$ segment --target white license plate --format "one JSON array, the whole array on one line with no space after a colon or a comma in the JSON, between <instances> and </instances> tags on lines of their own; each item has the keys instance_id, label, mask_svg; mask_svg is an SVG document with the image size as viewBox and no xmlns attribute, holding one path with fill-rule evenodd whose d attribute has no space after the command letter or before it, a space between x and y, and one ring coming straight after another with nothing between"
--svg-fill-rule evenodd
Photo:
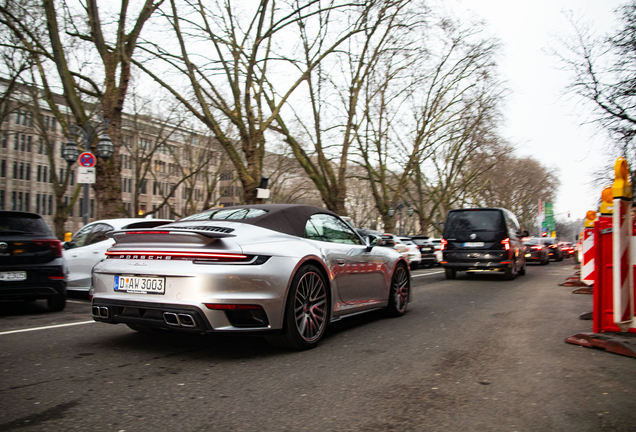
<instances>
[{"instance_id":1,"label":"white license plate","mask_svg":"<svg viewBox=\"0 0 636 432\"><path fill-rule=\"evenodd\" d=\"M484 246L484 242L466 242L462 245L465 247L482 247Z\"/></svg>"},{"instance_id":2,"label":"white license plate","mask_svg":"<svg viewBox=\"0 0 636 432\"><path fill-rule=\"evenodd\" d=\"M129 293L152 294L165 294L165 278L161 277L150 277L130 276L116 275L114 279L114 291L121 291Z\"/></svg>"},{"instance_id":3,"label":"white license plate","mask_svg":"<svg viewBox=\"0 0 636 432\"><path fill-rule=\"evenodd\" d=\"M12 271L8 272L0 272L0 280L3 281L22 281L27 279L27 275L26 271Z\"/></svg>"}]
</instances>

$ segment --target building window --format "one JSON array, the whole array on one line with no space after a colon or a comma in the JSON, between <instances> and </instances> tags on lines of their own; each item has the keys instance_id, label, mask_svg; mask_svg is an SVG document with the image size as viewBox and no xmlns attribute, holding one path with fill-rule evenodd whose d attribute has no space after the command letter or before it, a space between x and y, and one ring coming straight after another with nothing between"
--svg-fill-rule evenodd
<instances>
[{"instance_id":1,"label":"building window","mask_svg":"<svg viewBox=\"0 0 636 432\"><path fill-rule=\"evenodd\" d=\"M36 194L36 201L35 206L36 204L35 212L39 214L40 212L40 194Z\"/></svg>"},{"instance_id":2,"label":"building window","mask_svg":"<svg viewBox=\"0 0 636 432\"><path fill-rule=\"evenodd\" d=\"M29 212L30 210L30 193L26 192L28 193L25 193L24 206L24 211Z\"/></svg>"},{"instance_id":3,"label":"building window","mask_svg":"<svg viewBox=\"0 0 636 432\"><path fill-rule=\"evenodd\" d=\"M51 129L52 131L56 131L56 119L55 117L51 117Z\"/></svg>"},{"instance_id":4,"label":"building window","mask_svg":"<svg viewBox=\"0 0 636 432\"><path fill-rule=\"evenodd\" d=\"M147 180L143 179L141 185L141 189L140 193L143 194L147 194Z\"/></svg>"},{"instance_id":5,"label":"building window","mask_svg":"<svg viewBox=\"0 0 636 432\"><path fill-rule=\"evenodd\" d=\"M6 175L6 160L2 159L0 162L0 177L5 177Z\"/></svg>"},{"instance_id":6,"label":"building window","mask_svg":"<svg viewBox=\"0 0 636 432\"><path fill-rule=\"evenodd\" d=\"M19 211L23 211L23 194L22 192L18 192L18 197L17 208Z\"/></svg>"},{"instance_id":7,"label":"building window","mask_svg":"<svg viewBox=\"0 0 636 432\"><path fill-rule=\"evenodd\" d=\"M15 113L15 124L18 125L20 124L20 120L21 112L22 111L18 110Z\"/></svg>"},{"instance_id":8,"label":"building window","mask_svg":"<svg viewBox=\"0 0 636 432\"><path fill-rule=\"evenodd\" d=\"M5 190L0 190L0 210L5 210Z\"/></svg>"},{"instance_id":9,"label":"building window","mask_svg":"<svg viewBox=\"0 0 636 432\"><path fill-rule=\"evenodd\" d=\"M41 178L42 172L42 167L43 166L39 165L37 167L36 181L39 182L40 182L42 177Z\"/></svg>"},{"instance_id":10,"label":"building window","mask_svg":"<svg viewBox=\"0 0 636 432\"><path fill-rule=\"evenodd\" d=\"M19 162L15 161L13 163L13 178L16 179L18 178L18 163Z\"/></svg>"},{"instance_id":11,"label":"building window","mask_svg":"<svg viewBox=\"0 0 636 432\"><path fill-rule=\"evenodd\" d=\"M42 200L41 214L44 215L46 214L46 198L47 198L45 194L42 194L41 198Z\"/></svg>"},{"instance_id":12,"label":"building window","mask_svg":"<svg viewBox=\"0 0 636 432\"><path fill-rule=\"evenodd\" d=\"M27 136L27 143L26 150L27 152L31 152L32 138L32 136Z\"/></svg>"},{"instance_id":13,"label":"building window","mask_svg":"<svg viewBox=\"0 0 636 432\"><path fill-rule=\"evenodd\" d=\"M11 194L11 210L14 211L18 208L16 208L17 200L17 194L14 190Z\"/></svg>"},{"instance_id":14,"label":"building window","mask_svg":"<svg viewBox=\"0 0 636 432\"><path fill-rule=\"evenodd\" d=\"M0 138L1 147L3 148L7 148L7 139L8 141L7 134L3 132Z\"/></svg>"},{"instance_id":15,"label":"building window","mask_svg":"<svg viewBox=\"0 0 636 432\"><path fill-rule=\"evenodd\" d=\"M26 174L25 178L26 180L30 180L30 163L27 163L26 166Z\"/></svg>"},{"instance_id":16,"label":"building window","mask_svg":"<svg viewBox=\"0 0 636 432\"><path fill-rule=\"evenodd\" d=\"M43 169L42 182L48 182L48 168L47 166L43 166Z\"/></svg>"},{"instance_id":17,"label":"building window","mask_svg":"<svg viewBox=\"0 0 636 432\"><path fill-rule=\"evenodd\" d=\"M52 215L53 211L53 197L54 196L50 195L48 197L48 215Z\"/></svg>"},{"instance_id":18,"label":"building window","mask_svg":"<svg viewBox=\"0 0 636 432\"><path fill-rule=\"evenodd\" d=\"M75 181L74 178L74 170L71 170L70 173L70 182L71 186L73 186Z\"/></svg>"},{"instance_id":19,"label":"building window","mask_svg":"<svg viewBox=\"0 0 636 432\"><path fill-rule=\"evenodd\" d=\"M25 151L26 149L26 137L25 135L21 135L21 138L20 143L21 143L20 147L20 151Z\"/></svg>"},{"instance_id":20,"label":"building window","mask_svg":"<svg viewBox=\"0 0 636 432\"><path fill-rule=\"evenodd\" d=\"M24 163L22 162L20 162L19 169L19 179L24 179Z\"/></svg>"},{"instance_id":21,"label":"building window","mask_svg":"<svg viewBox=\"0 0 636 432\"><path fill-rule=\"evenodd\" d=\"M19 134L15 134L14 137L14 149L15 151L19 150Z\"/></svg>"}]
</instances>

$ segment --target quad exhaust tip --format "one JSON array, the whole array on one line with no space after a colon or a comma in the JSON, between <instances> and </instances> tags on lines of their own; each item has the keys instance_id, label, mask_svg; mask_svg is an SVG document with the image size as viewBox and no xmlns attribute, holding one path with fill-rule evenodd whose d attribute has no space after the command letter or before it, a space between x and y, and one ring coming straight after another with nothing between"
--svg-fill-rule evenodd
<instances>
[{"instance_id":1,"label":"quad exhaust tip","mask_svg":"<svg viewBox=\"0 0 636 432\"><path fill-rule=\"evenodd\" d=\"M179 314L171 312L164 312L163 314L164 320L168 325L177 327L178 326L182 327L193 328L197 326L196 321L192 315L188 314L179 313Z\"/></svg>"},{"instance_id":2,"label":"quad exhaust tip","mask_svg":"<svg viewBox=\"0 0 636 432\"><path fill-rule=\"evenodd\" d=\"M92 309L92 313L93 317L99 318L108 319L110 315L109 312L109 308L107 307L93 306Z\"/></svg>"}]
</instances>

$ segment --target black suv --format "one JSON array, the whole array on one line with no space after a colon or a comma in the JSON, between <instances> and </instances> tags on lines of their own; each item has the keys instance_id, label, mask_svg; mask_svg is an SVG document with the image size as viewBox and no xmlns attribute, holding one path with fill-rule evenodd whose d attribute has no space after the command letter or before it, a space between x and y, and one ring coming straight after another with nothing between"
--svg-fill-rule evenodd
<instances>
[{"instance_id":1,"label":"black suv","mask_svg":"<svg viewBox=\"0 0 636 432\"><path fill-rule=\"evenodd\" d=\"M458 271L503 271L506 279L513 279L517 274L524 275L526 270L525 250L522 241L522 235L519 224L514 214L503 208L472 208L453 210L449 212L444 225L444 232L442 241L443 259L441 263L445 269L447 279L454 279Z\"/></svg>"},{"instance_id":2,"label":"black suv","mask_svg":"<svg viewBox=\"0 0 636 432\"><path fill-rule=\"evenodd\" d=\"M46 299L50 310L55 311L60 311L64 309L66 302L67 275L65 262L62 253L62 245L40 215L33 213L13 211L0 211L0 300L24 300L31 301L39 299Z\"/></svg>"}]
</instances>

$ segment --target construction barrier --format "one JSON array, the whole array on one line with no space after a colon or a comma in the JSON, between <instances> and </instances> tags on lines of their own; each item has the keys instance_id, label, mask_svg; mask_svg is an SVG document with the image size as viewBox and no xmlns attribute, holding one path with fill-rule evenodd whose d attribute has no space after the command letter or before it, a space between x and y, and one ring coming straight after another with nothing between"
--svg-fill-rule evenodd
<instances>
[{"instance_id":1,"label":"construction barrier","mask_svg":"<svg viewBox=\"0 0 636 432\"><path fill-rule=\"evenodd\" d=\"M590 228L586 227L583 232L583 240L581 244L583 253L583 259L581 265L580 280L589 286L594 284L595 276L595 259L594 236L594 227ZM594 224L592 221L592 227Z\"/></svg>"},{"instance_id":2,"label":"construction barrier","mask_svg":"<svg viewBox=\"0 0 636 432\"><path fill-rule=\"evenodd\" d=\"M593 237L594 241L594 278L593 333L582 333L567 338L566 342L584 346L602 348L615 353L636 357L636 321L634 317L634 299L636 295L633 274L636 263L636 255L632 253L633 243L634 227L631 215L632 201L631 185L629 178L627 164L624 158L618 158L615 167L615 181L613 186L603 191L599 218L595 221Z\"/></svg>"}]
</instances>

